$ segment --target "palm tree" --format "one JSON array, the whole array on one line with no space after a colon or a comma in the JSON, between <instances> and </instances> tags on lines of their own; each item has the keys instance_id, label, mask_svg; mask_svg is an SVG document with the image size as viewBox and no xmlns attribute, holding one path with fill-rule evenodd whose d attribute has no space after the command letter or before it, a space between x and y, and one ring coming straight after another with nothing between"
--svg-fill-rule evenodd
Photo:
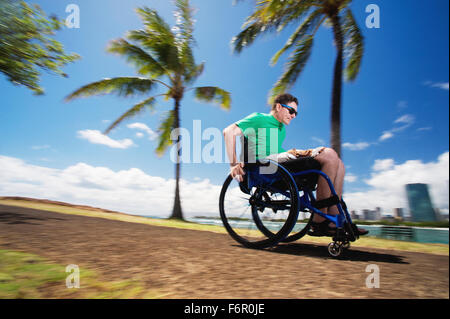
<instances>
[{"instance_id":1,"label":"palm tree","mask_svg":"<svg viewBox=\"0 0 450 319\"><path fill-rule=\"evenodd\" d=\"M267 32L280 31L288 25L295 23L299 25L289 38L283 48L274 55L271 61L272 65L276 64L282 54L293 47L293 50L286 63L284 72L275 84L270 93L269 102L278 94L284 92L292 87L305 67L312 50L315 33L324 22L332 27L337 54L334 69L331 110L331 147L341 156L341 105L342 83L344 64L346 59L345 73L347 80L352 81L356 79L360 69L364 48L362 35L349 7L351 0L259 0L256 5L254 13L247 18L242 30L232 41L235 52L240 53L244 47L251 45L259 35Z\"/></svg>"},{"instance_id":2,"label":"palm tree","mask_svg":"<svg viewBox=\"0 0 450 319\"><path fill-rule=\"evenodd\" d=\"M77 98L109 93L114 93L125 97L148 93L157 86L164 88L167 92L158 95L147 97L124 113L106 129L105 134L107 134L124 120L136 115L147 109L154 110L157 97L164 96L166 100L172 99L174 104L173 109L166 113L158 129L159 137L156 152L160 157L172 143L170 137L172 130L180 128L180 110L181 102L186 92L192 90L198 100L218 103L224 109L230 109L231 99L229 93L217 87L194 87L188 88L202 73L204 69L204 63L196 64L193 56L192 47L195 43L193 36L193 28L194 22L188 0L176 0L176 7L175 16L178 23L172 28L160 17L156 11L145 7L136 10L145 25L144 29L127 32L126 39L121 38L111 42L108 51L125 57L129 62L135 66L140 77L135 76L108 78L83 86L68 96L65 101L70 101ZM176 183L174 204L171 218L183 219L179 189L181 148L178 148L175 166ZM177 145L179 147L180 138L178 138Z\"/></svg>"}]
</instances>

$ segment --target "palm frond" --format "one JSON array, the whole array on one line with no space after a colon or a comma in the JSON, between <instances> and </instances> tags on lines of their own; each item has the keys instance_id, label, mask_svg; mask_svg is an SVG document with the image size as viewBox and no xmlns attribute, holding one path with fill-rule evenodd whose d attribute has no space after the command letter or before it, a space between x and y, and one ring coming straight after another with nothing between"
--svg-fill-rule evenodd
<instances>
[{"instance_id":1,"label":"palm frond","mask_svg":"<svg viewBox=\"0 0 450 319\"><path fill-rule=\"evenodd\" d=\"M317 0L304 0L300 1L296 0L272 0L270 1L260 1L260 9L255 11L255 15L263 22L272 24L276 26L278 31L280 31L287 25L292 22L297 20L306 15L309 11L315 7L323 7Z\"/></svg>"},{"instance_id":2,"label":"palm frond","mask_svg":"<svg viewBox=\"0 0 450 319\"><path fill-rule=\"evenodd\" d=\"M275 65L279 59L280 56L294 45L300 40L306 36L313 30L317 30L317 28L321 20L323 14L321 10L316 10L310 14L304 21L289 38L284 47L280 50L272 57L271 61L271 65Z\"/></svg>"},{"instance_id":3,"label":"palm frond","mask_svg":"<svg viewBox=\"0 0 450 319\"><path fill-rule=\"evenodd\" d=\"M158 145L156 149L156 152L158 156L162 156L165 151L167 147L173 144L173 142L170 137L174 125L175 119L175 112L176 111L172 110L165 114L165 118L164 119L161 123L158 129L159 136L158 141Z\"/></svg>"},{"instance_id":4,"label":"palm frond","mask_svg":"<svg viewBox=\"0 0 450 319\"><path fill-rule=\"evenodd\" d=\"M198 87L194 88L195 92L195 96L197 100L205 102L210 102L218 104L224 109L229 110L231 106L231 97L230 93L220 88L216 87L209 86L207 87Z\"/></svg>"},{"instance_id":5,"label":"palm frond","mask_svg":"<svg viewBox=\"0 0 450 319\"><path fill-rule=\"evenodd\" d=\"M137 9L137 11L144 23L145 29L129 31L126 37L131 41L137 41L145 48L149 50L155 57L155 58L165 69L173 71L178 71L182 68L179 59L179 54L175 35L168 24L161 18L155 10L146 7Z\"/></svg>"},{"instance_id":6,"label":"palm frond","mask_svg":"<svg viewBox=\"0 0 450 319\"><path fill-rule=\"evenodd\" d=\"M195 64L195 61L191 47L186 44L182 46L180 53L180 61L182 65L183 69L183 73L184 79L188 85L189 84L192 83L203 71L204 67L204 63L202 63L198 65Z\"/></svg>"},{"instance_id":7,"label":"palm frond","mask_svg":"<svg viewBox=\"0 0 450 319\"><path fill-rule=\"evenodd\" d=\"M135 65L139 74L145 75L149 75L155 78L159 77L167 73L167 70L157 61L148 53L139 47L123 39L118 39L110 42L108 49L107 48L108 52L115 53L126 57L127 61Z\"/></svg>"},{"instance_id":8,"label":"palm frond","mask_svg":"<svg viewBox=\"0 0 450 319\"><path fill-rule=\"evenodd\" d=\"M82 87L75 91L65 98L66 102L70 101L76 98L86 97L111 93L115 93L119 96L128 96L137 94L141 94L149 92L153 88L155 81L150 79L137 77L117 77L115 78L106 78L102 80L95 82L89 84Z\"/></svg>"},{"instance_id":9,"label":"palm frond","mask_svg":"<svg viewBox=\"0 0 450 319\"><path fill-rule=\"evenodd\" d=\"M239 53L246 47L252 44L256 39L261 34L266 31L267 27L263 22L256 21L248 26L236 36L232 38L231 43L234 52Z\"/></svg>"},{"instance_id":10,"label":"palm frond","mask_svg":"<svg viewBox=\"0 0 450 319\"><path fill-rule=\"evenodd\" d=\"M176 6L178 10L174 13L177 20L176 26L180 32L175 32L179 34L181 42L189 46L195 43L195 41L192 35L194 28L193 9L189 5L189 0L176 0Z\"/></svg>"},{"instance_id":11,"label":"palm frond","mask_svg":"<svg viewBox=\"0 0 450 319\"><path fill-rule=\"evenodd\" d=\"M124 113L105 130L104 134L107 134L114 128L124 120L132 117L137 115L141 113L145 110L146 107L152 110L154 109L154 107L155 97L151 97L135 105Z\"/></svg>"},{"instance_id":12,"label":"palm frond","mask_svg":"<svg viewBox=\"0 0 450 319\"><path fill-rule=\"evenodd\" d=\"M286 92L289 88L293 86L301 72L302 72L311 53L313 44L313 36L309 36L298 42L295 49L289 58L288 62L286 64L284 73L273 87L269 98L269 102L278 94Z\"/></svg>"},{"instance_id":13,"label":"palm frond","mask_svg":"<svg viewBox=\"0 0 450 319\"><path fill-rule=\"evenodd\" d=\"M194 25L193 12L194 11L189 5L189 0L176 0L176 5L177 9L174 13L176 20L176 26L172 29L174 32L178 49L179 59L183 69L183 74L187 82L191 82L195 77L197 67L195 61L192 51L192 46L195 45L195 40L193 36Z\"/></svg>"},{"instance_id":14,"label":"palm frond","mask_svg":"<svg viewBox=\"0 0 450 319\"><path fill-rule=\"evenodd\" d=\"M351 81L355 80L359 72L361 65L364 52L364 39L360 30L352 14L350 9L347 9L344 17L343 30L345 40L345 44L344 48L346 55L348 59L345 71L346 78Z\"/></svg>"},{"instance_id":15,"label":"palm frond","mask_svg":"<svg viewBox=\"0 0 450 319\"><path fill-rule=\"evenodd\" d=\"M234 52L239 53L246 47L250 45L255 41L257 37L265 33L276 31L281 31L284 27L292 22L296 21L307 14L313 7L318 6L317 0L305 0L301 1L295 0L273 0L269 1L261 1L257 2L257 6L253 14L249 16L243 26L243 30L237 36L233 38L231 42Z\"/></svg>"},{"instance_id":16,"label":"palm frond","mask_svg":"<svg viewBox=\"0 0 450 319\"><path fill-rule=\"evenodd\" d=\"M178 49L175 44L174 39L166 38L161 37L161 38L154 37L154 34L148 32L148 31L140 29L142 30L133 30L128 32L127 37L129 40L138 42L145 48L149 50L155 57L156 60L166 69L172 71L179 71L180 65L178 53Z\"/></svg>"},{"instance_id":17,"label":"palm frond","mask_svg":"<svg viewBox=\"0 0 450 319\"><path fill-rule=\"evenodd\" d=\"M194 68L187 73L185 75L185 80L187 84L189 84L193 82L196 79L203 73L205 65L205 62L203 62L195 66L195 68Z\"/></svg>"},{"instance_id":18,"label":"palm frond","mask_svg":"<svg viewBox=\"0 0 450 319\"><path fill-rule=\"evenodd\" d=\"M171 30L170 26L166 23L162 17L160 17L157 11L153 9L146 7L141 8L137 8L136 11L141 18L146 28L145 30L152 35L152 38L165 39L163 38L169 39L173 41L174 39L174 35Z\"/></svg>"},{"instance_id":19,"label":"palm frond","mask_svg":"<svg viewBox=\"0 0 450 319\"><path fill-rule=\"evenodd\" d=\"M346 9L344 8L348 8L349 4L353 1L351 0L341 0L339 4L339 6L338 10L340 11Z\"/></svg>"}]
</instances>

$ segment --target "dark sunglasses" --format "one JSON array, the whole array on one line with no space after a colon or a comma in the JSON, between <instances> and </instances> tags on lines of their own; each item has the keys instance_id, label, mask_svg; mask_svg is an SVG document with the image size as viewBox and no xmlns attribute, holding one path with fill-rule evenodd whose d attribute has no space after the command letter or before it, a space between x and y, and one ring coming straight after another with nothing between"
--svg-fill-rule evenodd
<instances>
[{"instance_id":1,"label":"dark sunglasses","mask_svg":"<svg viewBox=\"0 0 450 319\"><path fill-rule=\"evenodd\" d=\"M296 117L298 113L293 107L283 104L280 103L280 105L288 109L288 110L291 115L294 114L295 114Z\"/></svg>"}]
</instances>

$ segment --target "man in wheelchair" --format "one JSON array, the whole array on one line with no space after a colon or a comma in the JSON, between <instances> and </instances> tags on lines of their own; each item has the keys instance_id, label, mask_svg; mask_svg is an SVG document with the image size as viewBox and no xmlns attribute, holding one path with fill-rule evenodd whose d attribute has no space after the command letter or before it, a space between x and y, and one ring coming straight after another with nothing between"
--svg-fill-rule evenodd
<instances>
[{"instance_id":1,"label":"man in wheelchair","mask_svg":"<svg viewBox=\"0 0 450 319\"><path fill-rule=\"evenodd\" d=\"M285 128L297 116L298 108L298 99L287 93L278 95L275 99L269 114L263 113L253 113L225 128L223 132L225 140L227 154L230 161L231 176L241 183L245 174L244 163L237 160L236 149L236 136L244 136L246 143L245 151L247 156L253 155L256 160L265 158L280 162L290 173L309 169L317 169L328 175L340 200L342 196L345 172L345 166L337 154L332 148L320 147L310 150L299 150L293 149L286 151L281 146L285 138L286 133ZM314 214L309 234L315 236L333 236L336 232L336 225L318 214ZM330 198L332 194L327 182L323 177L318 177L317 182L317 191L316 195L318 201ZM338 208L335 206L319 208L324 214L335 215L339 214ZM358 236L365 235L369 231L357 227Z\"/></svg>"}]
</instances>

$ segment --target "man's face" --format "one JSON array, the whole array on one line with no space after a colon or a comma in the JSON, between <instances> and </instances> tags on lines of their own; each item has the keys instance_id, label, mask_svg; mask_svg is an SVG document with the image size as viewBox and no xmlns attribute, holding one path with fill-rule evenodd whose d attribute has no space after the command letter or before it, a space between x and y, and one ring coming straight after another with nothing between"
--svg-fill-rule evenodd
<instances>
[{"instance_id":1,"label":"man's face","mask_svg":"<svg viewBox=\"0 0 450 319\"><path fill-rule=\"evenodd\" d=\"M298 106L297 105L295 102L291 102L284 104L290 107L285 107L280 104L276 105L279 110L278 115L279 113L279 120L286 125L289 125L292 119L296 117L295 112L294 114L291 110L290 108L291 108L297 111ZM291 112L293 113L292 115Z\"/></svg>"}]
</instances>

